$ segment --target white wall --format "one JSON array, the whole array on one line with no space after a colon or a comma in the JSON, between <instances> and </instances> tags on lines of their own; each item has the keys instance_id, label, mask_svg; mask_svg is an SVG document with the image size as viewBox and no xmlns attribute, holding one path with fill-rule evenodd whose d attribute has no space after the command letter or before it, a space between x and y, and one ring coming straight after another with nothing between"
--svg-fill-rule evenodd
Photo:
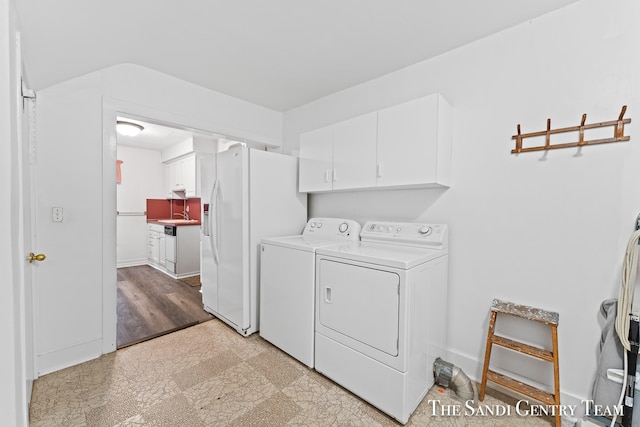
<instances>
[{"instance_id":1,"label":"white wall","mask_svg":"<svg viewBox=\"0 0 640 427\"><path fill-rule=\"evenodd\" d=\"M282 113L204 88L141 66L130 64L121 64L102 70L104 96L108 102L129 107L132 113L141 113L153 118L160 119L192 129L215 132L242 140L259 142L277 147L282 145Z\"/></svg>"},{"instance_id":2,"label":"white wall","mask_svg":"<svg viewBox=\"0 0 640 427\"><path fill-rule=\"evenodd\" d=\"M123 161L121 166L122 176L122 182L117 185L117 210L122 213L117 219L117 265L120 267L145 264L147 260L147 235L146 216L130 216L126 213L144 212L146 208L146 198L162 199L166 198L164 165L161 161L161 151L144 149L122 146L117 146L117 158Z\"/></svg>"},{"instance_id":3,"label":"white wall","mask_svg":"<svg viewBox=\"0 0 640 427\"><path fill-rule=\"evenodd\" d=\"M456 50L286 112L284 118L285 152L296 153L301 132L439 91L454 108L453 186L447 190L421 190L361 192L310 196L310 216L345 216L358 220L383 219L450 223L449 358L477 381L480 377L491 301L495 297L556 311L561 315L559 329L562 400L569 404L591 396L601 326L598 314L600 302L618 294L623 253L640 209L640 148L636 122L640 119L640 58L638 54L640 3L633 0L585 0ZM589 123L616 119L625 103L633 122L624 129L631 142L562 150L510 155L518 122L524 133L546 129L546 118L551 118L553 128L578 125L584 112ZM499 355L497 360L503 367L518 369L546 384L553 384L547 365L514 363L513 353ZM541 331L534 330L537 339L544 337Z\"/></svg>"},{"instance_id":4,"label":"white wall","mask_svg":"<svg viewBox=\"0 0 640 427\"><path fill-rule=\"evenodd\" d=\"M234 135L243 139L279 143L282 132L282 114L196 86L152 70L132 65L119 65L64 82L39 91L37 112L38 182L40 189L38 220L39 243L46 248L48 258L42 267L52 274L42 274L35 298L43 304L39 309L39 329L47 329L47 334L40 333L37 371L40 375L84 361L115 349L116 333L116 186L115 181L116 147L115 121L118 113L199 131ZM63 223L53 223L50 219L51 206L65 206L65 219ZM102 306L92 309L97 300ZM78 299L89 302L85 304L77 304ZM67 328L71 319L77 320ZM76 127L72 134L67 130Z\"/></svg>"}]
</instances>

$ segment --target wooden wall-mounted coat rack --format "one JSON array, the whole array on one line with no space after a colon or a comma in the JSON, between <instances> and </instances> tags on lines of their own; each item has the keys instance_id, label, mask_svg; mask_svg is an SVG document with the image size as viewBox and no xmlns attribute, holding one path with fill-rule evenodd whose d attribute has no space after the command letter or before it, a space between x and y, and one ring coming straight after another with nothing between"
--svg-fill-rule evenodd
<instances>
[{"instance_id":1,"label":"wooden wall-mounted coat rack","mask_svg":"<svg viewBox=\"0 0 640 427\"><path fill-rule=\"evenodd\" d=\"M617 120L590 124L585 124L586 118L586 114L582 115L581 125L577 126L555 129L551 129L551 120L547 118L547 127L546 131L542 131L523 134L521 132L520 124L517 125L517 135L511 136L515 141L515 148L510 153L515 154L525 152L548 150L560 148L579 147L614 142L630 141L630 136L624 136L624 125L630 123L631 119L623 119L627 106L624 105ZM614 126L614 135L610 138L591 140L585 140L584 135L585 130L604 127ZM551 144L550 138L552 134L563 133L568 132L579 132L579 139L575 142L555 144ZM546 136L545 146L523 147L523 139L533 137L539 137Z\"/></svg>"}]
</instances>

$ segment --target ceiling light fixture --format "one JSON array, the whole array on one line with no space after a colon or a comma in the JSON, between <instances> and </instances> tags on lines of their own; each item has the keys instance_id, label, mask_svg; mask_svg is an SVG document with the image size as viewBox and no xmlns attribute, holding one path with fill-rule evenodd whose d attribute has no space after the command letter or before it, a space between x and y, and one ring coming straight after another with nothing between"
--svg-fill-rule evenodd
<instances>
[{"instance_id":1,"label":"ceiling light fixture","mask_svg":"<svg viewBox=\"0 0 640 427\"><path fill-rule=\"evenodd\" d=\"M130 122L125 121L121 121L117 120L117 132L122 135L127 136L133 137L137 135L144 130L144 127L138 124Z\"/></svg>"}]
</instances>

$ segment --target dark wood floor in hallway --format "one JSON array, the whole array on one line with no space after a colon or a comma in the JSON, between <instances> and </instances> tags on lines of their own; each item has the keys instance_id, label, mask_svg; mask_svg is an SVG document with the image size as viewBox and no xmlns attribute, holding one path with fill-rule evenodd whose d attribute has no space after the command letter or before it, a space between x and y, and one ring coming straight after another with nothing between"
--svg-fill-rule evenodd
<instances>
[{"instance_id":1,"label":"dark wood floor in hallway","mask_svg":"<svg viewBox=\"0 0 640 427\"><path fill-rule=\"evenodd\" d=\"M121 348L200 323L213 317L203 310L200 286L191 286L183 281L174 279L149 266L135 266L118 269L117 304L117 348Z\"/></svg>"}]
</instances>

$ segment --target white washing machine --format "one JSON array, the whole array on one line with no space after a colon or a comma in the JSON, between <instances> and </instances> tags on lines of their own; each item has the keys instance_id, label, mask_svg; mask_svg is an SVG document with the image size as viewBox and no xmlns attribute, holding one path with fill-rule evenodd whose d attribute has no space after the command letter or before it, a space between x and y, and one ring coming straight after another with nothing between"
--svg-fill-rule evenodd
<instances>
[{"instance_id":1,"label":"white washing machine","mask_svg":"<svg viewBox=\"0 0 640 427\"><path fill-rule=\"evenodd\" d=\"M361 225L352 220L332 218L311 218L300 235L263 239L261 246L260 273L260 335L273 344L308 366L314 368L315 278L315 253L317 248L338 244L342 242L359 240Z\"/></svg>"},{"instance_id":2,"label":"white washing machine","mask_svg":"<svg viewBox=\"0 0 640 427\"><path fill-rule=\"evenodd\" d=\"M446 323L448 260L448 227L443 224L428 224L385 222L367 222L361 231L361 240L316 250L316 330L315 369L404 424L434 383L432 365L437 356L446 358Z\"/></svg>"}]
</instances>

